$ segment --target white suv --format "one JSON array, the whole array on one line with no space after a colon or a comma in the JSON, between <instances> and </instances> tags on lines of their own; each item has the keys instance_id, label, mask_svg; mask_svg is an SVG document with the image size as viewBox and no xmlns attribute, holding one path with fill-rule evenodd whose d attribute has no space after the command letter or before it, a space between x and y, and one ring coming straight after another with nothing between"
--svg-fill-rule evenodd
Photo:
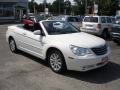
<instances>
[{"instance_id":1,"label":"white suv","mask_svg":"<svg viewBox=\"0 0 120 90\"><path fill-rule=\"evenodd\" d=\"M112 26L112 21L111 17L107 16L85 16L83 20L82 25L81 31L87 32L93 34L101 36L106 39L107 38L109 37L109 28L113 27Z\"/></svg>"}]
</instances>

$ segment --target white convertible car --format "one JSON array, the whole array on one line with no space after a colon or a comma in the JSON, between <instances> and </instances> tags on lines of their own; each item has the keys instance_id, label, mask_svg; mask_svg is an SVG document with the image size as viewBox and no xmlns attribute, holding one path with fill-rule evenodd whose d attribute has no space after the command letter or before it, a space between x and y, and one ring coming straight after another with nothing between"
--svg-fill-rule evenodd
<instances>
[{"instance_id":1,"label":"white convertible car","mask_svg":"<svg viewBox=\"0 0 120 90\"><path fill-rule=\"evenodd\" d=\"M52 70L57 73L62 73L67 70L86 71L94 69L101 67L105 65L109 62L110 57L110 48L106 42L102 39L98 37L85 33L81 32L73 26L67 22L63 21L58 21L47 20L43 21L38 22L40 23L35 23L33 24L29 22L28 25L26 22L25 24L9 26L6 35L7 42L9 43L10 49L12 52L16 52L19 50L21 50L35 56L47 61L48 61L49 64Z\"/></svg>"}]
</instances>

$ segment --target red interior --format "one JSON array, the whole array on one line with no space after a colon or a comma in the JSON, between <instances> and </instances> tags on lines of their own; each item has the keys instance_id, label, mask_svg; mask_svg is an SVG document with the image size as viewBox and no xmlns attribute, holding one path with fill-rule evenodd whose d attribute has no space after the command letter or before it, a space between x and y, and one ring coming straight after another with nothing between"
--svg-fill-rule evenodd
<instances>
[{"instance_id":1,"label":"red interior","mask_svg":"<svg viewBox=\"0 0 120 90\"><path fill-rule=\"evenodd\" d=\"M33 24L33 21L29 20L24 20L23 23L24 25L29 24L27 25L32 24Z\"/></svg>"}]
</instances>

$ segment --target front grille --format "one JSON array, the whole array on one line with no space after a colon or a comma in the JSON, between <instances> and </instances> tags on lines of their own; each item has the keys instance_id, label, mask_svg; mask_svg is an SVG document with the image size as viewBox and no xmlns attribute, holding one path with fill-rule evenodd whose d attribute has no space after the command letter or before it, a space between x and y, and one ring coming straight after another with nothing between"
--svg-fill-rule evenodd
<instances>
[{"instance_id":1,"label":"front grille","mask_svg":"<svg viewBox=\"0 0 120 90\"><path fill-rule=\"evenodd\" d=\"M97 55L103 55L107 53L107 45L102 46L93 48L92 47L92 51Z\"/></svg>"}]
</instances>

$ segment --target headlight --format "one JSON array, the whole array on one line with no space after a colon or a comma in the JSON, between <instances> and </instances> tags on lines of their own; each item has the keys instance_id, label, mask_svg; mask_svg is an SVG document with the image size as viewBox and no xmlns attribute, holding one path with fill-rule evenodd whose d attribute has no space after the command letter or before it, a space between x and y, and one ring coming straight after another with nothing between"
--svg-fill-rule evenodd
<instances>
[{"instance_id":1,"label":"headlight","mask_svg":"<svg viewBox=\"0 0 120 90\"><path fill-rule=\"evenodd\" d=\"M85 48L78 47L73 45L70 45L70 48L75 55L80 56L84 56L89 54L93 54L92 53L89 49Z\"/></svg>"}]
</instances>

